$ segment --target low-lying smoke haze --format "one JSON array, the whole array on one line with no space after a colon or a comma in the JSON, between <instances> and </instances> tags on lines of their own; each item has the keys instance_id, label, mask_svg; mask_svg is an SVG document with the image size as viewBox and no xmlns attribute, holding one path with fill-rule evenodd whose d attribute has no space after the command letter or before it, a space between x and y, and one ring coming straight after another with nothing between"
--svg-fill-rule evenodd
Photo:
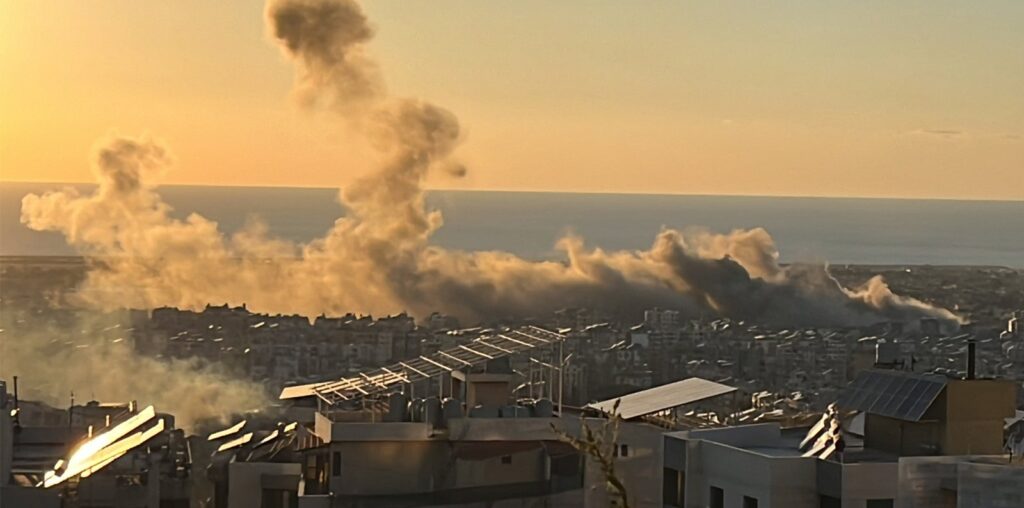
<instances>
[{"instance_id":1,"label":"low-lying smoke haze","mask_svg":"<svg viewBox=\"0 0 1024 508\"><path fill-rule=\"evenodd\" d=\"M349 312L390 313L407 310L420 317L437 310L471 320L541 315L565 306L587 306L618 315L637 315L643 308L667 307L782 325L850 326L893 320L914 323L921 317L936 317L952 326L960 320L951 312L893 294L880 278L854 289L842 288L821 265L780 266L775 242L764 229L740 230L724 235L663 230L648 250L611 252L588 246L581 237L567 236L557 243L566 261L531 261L500 251L459 251L431 245L430 238L443 224L441 213L425 205L423 182L436 173L458 178L467 171L452 154L463 137L456 115L427 101L390 95L366 47L374 33L359 5L352 0L282 0L269 2L266 13L269 34L297 66L294 96L302 107L336 113L347 129L361 134L378 153L381 164L338 196L348 211L320 238L301 245L271 237L258 221L232 236L222 233L215 222L195 214L175 220L157 191L157 181L170 162L169 150L154 139L118 137L101 143L95 163L98 189L85 195L71 190L26 196L22 205L22 222L36 230L60 231L78 251L103 260L102 266L91 271L77 295L79 302L102 308L150 308L167 305L201 310L207 303L247 304L252 311L312 315Z\"/></svg>"},{"instance_id":2,"label":"low-lying smoke haze","mask_svg":"<svg viewBox=\"0 0 1024 508\"><path fill-rule=\"evenodd\" d=\"M197 423L209 420L223 420L227 416L265 408L269 402L260 385L239 380L195 359L155 359L138 354L132 344L131 320L126 312L102 313L86 310L78 313L76 319L69 323L38 322L31 313L8 307L4 310L6 324L20 320L19 326L2 330L4 376L9 373L19 376L21 393L24 398L43 400L55 407L66 408L72 391L77 405L92 400L125 402L136 399L141 405L154 405L158 411L167 411L174 415L176 427L192 430Z\"/></svg>"}]
</instances>

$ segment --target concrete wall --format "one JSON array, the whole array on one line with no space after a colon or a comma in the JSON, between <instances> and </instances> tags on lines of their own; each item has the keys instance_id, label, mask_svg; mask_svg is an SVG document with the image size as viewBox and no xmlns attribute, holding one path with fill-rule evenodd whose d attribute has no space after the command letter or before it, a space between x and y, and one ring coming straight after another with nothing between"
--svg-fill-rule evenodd
<instances>
[{"instance_id":1,"label":"concrete wall","mask_svg":"<svg viewBox=\"0 0 1024 508\"><path fill-rule=\"evenodd\" d=\"M574 419L552 418L534 418L461 418L449 420L447 438L452 441L528 441L557 440L558 436L551 429L552 425L569 430L573 429Z\"/></svg>"},{"instance_id":2,"label":"concrete wall","mask_svg":"<svg viewBox=\"0 0 1024 508\"><path fill-rule=\"evenodd\" d=\"M504 374L471 374L469 379L466 383L466 394L465 398L468 409L478 405L494 407L504 406L511 401L509 384L511 376Z\"/></svg>"},{"instance_id":3,"label":"concrete wall","mask_svg":"<svg viewBox=\"0 0 1024 508\"><path fill-rule=\"evenodd\" d=\"M691 439L701 439L729 445L736 447L753 446L775 446L781 441L781 427L776 423L759 424L738 426L714 429L694 430L678 434L687 436Z\"/></svg>"},{"instance_id":4,"label":"concrete wall","mask_svg":"<svg viewBox=\"0 0 1024 508\"><path fill-rule=\"evenodd\" d=\"M662 461L665 429L645 423L621 422L617 444L621 453L621 446L626 444L627 454L616 459L616 475L625 485L631 506L637 508L653 508L662 506ZM605 478L597 463L588 459L585 466L584 489L584 507L610 507L610 501L605 484ZM605 420L589 418L585 422L594 429L600 429Z\"/></svg>"},{"instance_id":5,"label":"concrete wall","mask_svg":"<svg viewBox=\"0 0 1024 508\"><path fill-rule=\"evenodd\" d=\"M419 422L390 422L386 423L354 422L334 422L318 412L315 416L314 432L318 437L327 442L352 441L420 441L430 439L435 431L431 424Z\"/></svg>"},{"instance_id":6,"label":"concrete wall","mask_svg":"<svg viewBox=\"0 0 1024 508\"><path fill-rule=\"evenodd\" d=\"M865 447L903 456L933 455L941 451L944 428L943 423L936 421L930 421L925 418L918 422L905 421L874 414L865 414Z\"/></svg>"},{"instance_id":7,"label":"concrete wall","mask_svg":"<svg viewBox=\"0 0 1024 508\"><path fill-rule=\"evenodd\" d=\"M301 465L297 463L257 463L236 462L229 464L228 508L261 508L264 484L264 476L294 476L296 487L301 474Z\"/></svg>"},{"instance_id":8,"label":"concrete wall","mask_svg":"<svg viewBox=\"0 0 1024 508\"><path fill-rule=\"evenodd\" d=\"M958 465L958 503L957 508L1017 508L1024 507L1024 467L1012 467L1005 464L991 464L972 462L963 462Z\"/></svg>"},{"instance_id":9,"label":"concrete wall","mask_svg":"<svg viewBox=\"0 0 1024 508\"><path fill-rule=\"evenodd\" d=\"M957 477L957 463L962 459L957 457L940 457L910 457L900 458L898 468L898 487L897 508L956 508L956 492L942 488L954 484Z\"/></svg>"},{"instance_id":10,"label":"concrete wall","mask_svg":"<svg viewBox=\"0 0 1024 508\"><path fill-rule=\"evenodd\" d=\"M331 442L327 447L328 482L330 490L340 496L377 496L416 495L448 490L508 484L544 482L548 480L550 464L540 441L558 441L558 436L551 428L552 424L562 427L567 421L557 418L458 418L450 420L446 430L423 423L393 422L385 423L333 422L319 413L316 418L316 434L329 437ZM511 464L501 460L511 455Z\"/></svg>"},{"instance_id":11,"label":"concrete wall","mask_svg":"<svg viewBox=\"0 0 1024 508\"><path fill-rule=\"evenodd\" d=\"M870 462L840 465L842 472L842 508L866 508L868 500L896 499L898 492L898 464L894 462L870 463Z\"/></svg>"},{"instance_id":12,"label":"concrete wall","mask_svg":"<svg viewBox=\"0 0 1024 508\"><path fill-rule=\"evenodd\" d=\"M1014 416L1016 408L1017 384L1011 381L997 380L951 380L946 387L947 408L945 435L942 444L942 452L947 455L982 455L1003 453L1003 419Z\"/></svg>"},{"instance_id":13,"label":"concrete wall","mask_svg":"<svg viewBox=\"0 0 1024 508\"><path fill-rule=\"evenodd\" d=\"M453 487L458 489L544 481L548 476L548 465L547 455L539 443L536 449L515 452L502 456L497 456L473 460L454 459L453 469L455 482Z\"/></svg>"},{"instance_id":14,"label":"concrete wall","mask_svg":"<svg viewBox=\"0 0 1024 508\"><path fill-rule=\"evenodd\" d=\"M343 441L330 444L328 462L333 469L334 453L340 453L340 471L330 470L329 483L332 492L341 495L388 495L413 494L430 492L444 484L453 466L449 443L442 441L371 441L361 442Z\"/></svg>"},{"instance_id":15,"label":"concrete wall","mask_svg":"<svg viewBox=\"0 0 1024 508\"><path fill-rule=\"evenodd\" d=\"M12 408L12 403L8 402L5 383L0 382L0 487L7 483L10 477L13 455L13 423L10 415ZM4 505L2 498L0 498L0 506Z\"/></svg>"},{"instance_id":16,"label":"concrete wall","mask_svg":"<svg viewBox=\"0 0 1024 508\"><path fill-rule=\"evenodd\" d=\"M998 456L980 457L923 457L901 458L899 462L899 495L896 508L1018 508L1024 505L1024 468L1005 464L1006 458Z\"/></svg>"},{"instance_id":17,"label":"concrete wall","mask_svg":"<svg viewBox=\"0 0 1024 508\"><path fill-rule=\"evenodd\" d=\"M690 508L703 508L708 506L710 487L714 486L724 490L726 508L741 508L744 495L758 499L758 508L817 508L819 502L816 481L816 459L797 457L772 457L722 444L703 440L691 440L687 447L686 492L685 507Z\"/></svg>"},{"instance_id":18,"label":"concrete wall","mask_svg":"<svg viewBox=\"0 0 1024 508\"><path fill-rule=\"evenodd\" d=\"M0 508L61 508L61 499L58 495L58 491L54 489L47 489L0 485Z\"/></svg>"}]
</instances>

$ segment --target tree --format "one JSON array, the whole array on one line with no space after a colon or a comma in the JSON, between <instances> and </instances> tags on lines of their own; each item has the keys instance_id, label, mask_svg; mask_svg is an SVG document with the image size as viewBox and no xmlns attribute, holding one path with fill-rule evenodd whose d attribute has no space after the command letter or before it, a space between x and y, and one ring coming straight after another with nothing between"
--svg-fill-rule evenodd
<instances>
[{"instance_id":1,"label":"tree","mask_svg":"<svg viewBox=\"0 0 1024 508\"><path fill-rule=\"evenodd\" d=\"M616 400L611 412L606 419L596 430L581 419L581 437L575 437L557 428L552 423L552 428L562 441L567 443L580 453L588 457L598 465L605 480L605 484L608 494L612 497L611 505L620 508L630 508L626 487L615 471L618 432L621 419L618 411L620 400Z\"/></svg>"}]
</instances>

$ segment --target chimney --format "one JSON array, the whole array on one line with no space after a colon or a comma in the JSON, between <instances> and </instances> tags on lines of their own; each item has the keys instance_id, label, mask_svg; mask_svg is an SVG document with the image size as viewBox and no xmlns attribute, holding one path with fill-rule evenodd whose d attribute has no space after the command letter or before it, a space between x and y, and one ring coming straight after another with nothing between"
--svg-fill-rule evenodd
<instances>
[{"instance_id":1,"label":"chimney","mask_svg":"<svg viewBox=\"0 0 1024 508\"><path fill-rule=\"evenodd\" d=\"M976 343L973 339L967 340L967 354L966 379L971 380L976 379Z\"/></svg>"}]
</instances>

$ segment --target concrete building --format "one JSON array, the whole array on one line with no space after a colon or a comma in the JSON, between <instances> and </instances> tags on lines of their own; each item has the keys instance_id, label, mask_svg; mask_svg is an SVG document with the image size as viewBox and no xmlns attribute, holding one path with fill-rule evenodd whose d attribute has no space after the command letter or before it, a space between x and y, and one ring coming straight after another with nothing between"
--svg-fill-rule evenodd
<instances>
[{"instance_id":1,"label":"concrete building","mask_svg":"<svg viewBox=\"0 0 1024 508\"><path fill-rule=\"evenodd\" d=\"M845 421L846 430L836 431L826 452L807 451L807 429L782 429L777 423L670 433L665 436L663 493L665 506L726 508L805 507L879 508L893 507L1021 506L1007 503L1024 493L1020 480L1024 465L1009 462L1003 451L1005 418L1014 415L1018 384L1001 380L951 379L889 371L865 371L840 396L838 414L863 414L863 431Z\"/></svg>"},{"instance_id":2,"label":"concrete building","mask_svg":"<svg viewBox=\"0 0 1024 508\"><path fill-rule=\"evenodd\" d=\"M547 373L537 378L544 382L529 393L538 398L520 399L513 381L524 377L522 372L516 373L508 357L521 353L560 352L563 337L536 327L498 331L435 353L340 380L287 388L281 393L284 400L316 399L317 405L310 440L299 448L302 475L298 505L323 507L454 506L530 506L541 500L549 506L580 506L582 502L582 469L579 454L560 439L560 432L567 432L566 420L558 416L561 358L551 355L527 364Z\"/></svg>"},{"instance_id":3,"label":"concrete building","mask_svg":"<svg viewBox=\"0 0 1024 508\"><path fill-rule=\"evenodd\" d=\"M297 506L336 507L443 506L475 507L566 506L610 507L605 478L593 458L578 452L566 439L582 436L584 428L605 429L613 412L620 416L615 441L602 443L615 458L617 476L627 486L632 507L660 508L662 434L671 430L716 424L715 419L702 420L695 410L696 406L722 408L706 414L730 414L734 405L731 396L724 404L709 402L736 393L736 388L693 378L572 409L562 406L565 336L532 327L491 332L450 349L336 381L286 388L281 398L292 401L317 400L310 442L300 448L303 475Z\"/></svg>"},{"instance_id":4,"label":"concrete building","mask_svg":"<svg viewBox=\"0 0 1024 508\"><path fill-rule=\"evenodd\" d=\"M296 508L302 489L303 475L302 458L298 450L305 444L310 444L310 433L298 423L279 424L271 430L259 430L258 425L243 420L235 425L207 436L206 443L213 446L206 474L209 485L200 496L204 505L213 508Z\"/></svg>"}]
</instances>

